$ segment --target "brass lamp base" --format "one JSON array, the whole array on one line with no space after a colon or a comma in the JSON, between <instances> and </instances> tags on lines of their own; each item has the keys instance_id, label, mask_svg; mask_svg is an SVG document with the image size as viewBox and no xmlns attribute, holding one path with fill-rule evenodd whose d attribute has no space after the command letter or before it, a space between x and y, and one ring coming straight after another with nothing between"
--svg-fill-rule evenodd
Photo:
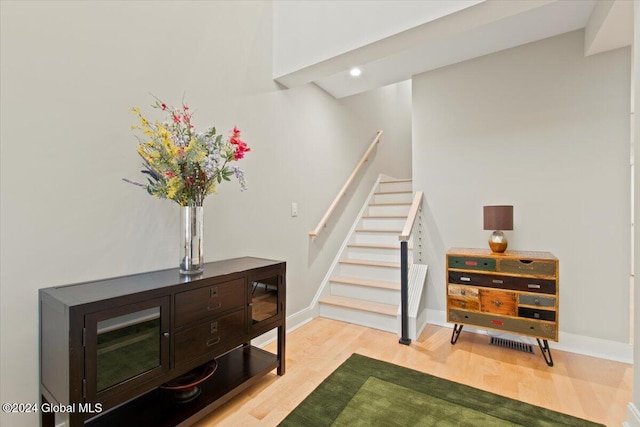
<instances>
[{"instance_id":1,"label":"brass lamp base","mask_svg":"<svg viewBox=\"0 0 640 427\"><path fill-rule=\"evenodd\" d=\"M491 235L488 241L489 245L493 253L502 253L506 251L508 243L507 240L502 231L496 230Z\"/></svg>"}]
</instances>

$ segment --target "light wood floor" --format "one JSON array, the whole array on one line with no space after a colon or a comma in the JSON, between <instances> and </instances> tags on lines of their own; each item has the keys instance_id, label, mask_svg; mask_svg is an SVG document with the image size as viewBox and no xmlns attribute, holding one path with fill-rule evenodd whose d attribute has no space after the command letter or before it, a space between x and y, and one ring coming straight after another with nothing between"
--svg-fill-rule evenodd
<instances>
[{"instance_id":1,"label":"light wood floor","mask_svg":"<svg viewBox=\"0 0 640 427\"><path fill-rule=\"evenodd\" d=\"M575 416L618 427L626 420L626 408L632 397L632 366L625 364L555 350L550 342L555 367L547 367L537 347L535 355L489 345L487 336L463 331L456 346L450 344L451 329L429 325L418 339L409 346L400 345L395 334L322 318L317 318L287 335L286 374L280 377L272 373L264 377L260 382L201 421L197 427L226 426L275 426L352 353L356 353L404 366L443 378ZM275 343L265 348L275 353Z\"/></svg>"}]
</instances>

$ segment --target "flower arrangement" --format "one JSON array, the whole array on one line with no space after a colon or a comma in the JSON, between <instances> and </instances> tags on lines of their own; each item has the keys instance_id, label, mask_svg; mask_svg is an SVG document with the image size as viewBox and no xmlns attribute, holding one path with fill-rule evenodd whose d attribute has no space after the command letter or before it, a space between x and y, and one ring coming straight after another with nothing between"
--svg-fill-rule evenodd
<instances>
[{"instance_id":1,"label":"flower arrangement","mask_svg":"<svg viewBox=\"0 0 640 427\"><path fill-rule=\"evenodd\" d=\"M168 113L168 119L162 122L152 122L143 116L138 107L134 107L130 110L138 116L140 124L132 126L132 130L142 131L143 137L137 136L139 142L138 151L143 160L143 168L141 172L147 176L147 185L125 179L126 182L145 188L150 195L175 201L182 206L202 206L205 197L209 194L215 193L217 185L235 175L243 191L247 188L243 171L231 163L241 160L250 149L245 142L241 140L241 131L235 126L227 139L216 133L216 127L209 127L205 132L196 132L192 123L192 112L185 102L180 109L171 107L156 98L156 102L152 106Z\"/></svg>"}]
</instances>

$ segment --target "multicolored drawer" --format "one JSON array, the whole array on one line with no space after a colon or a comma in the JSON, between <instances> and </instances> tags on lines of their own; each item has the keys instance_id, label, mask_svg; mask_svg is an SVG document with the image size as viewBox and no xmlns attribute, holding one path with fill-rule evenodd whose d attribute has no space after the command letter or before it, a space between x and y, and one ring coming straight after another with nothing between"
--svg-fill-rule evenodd
<instances>
[{"instance_id":1,"label":"multicolored drawer","mask_svg":"<svg viewBox=\"0 0 640 427\"><path fill-rule=\"evenodd\" d=\"M558 341L559 301L559 271L558 260L553 254L546 252L507 251L501 254L494 253L489 250L453 248L446 253L447 281L447 321L455 324L451 343L455 343L463 325L544 339L546 349L541 345L541 350L549 352L547 340Z\"/></svg>"}]
</instances>

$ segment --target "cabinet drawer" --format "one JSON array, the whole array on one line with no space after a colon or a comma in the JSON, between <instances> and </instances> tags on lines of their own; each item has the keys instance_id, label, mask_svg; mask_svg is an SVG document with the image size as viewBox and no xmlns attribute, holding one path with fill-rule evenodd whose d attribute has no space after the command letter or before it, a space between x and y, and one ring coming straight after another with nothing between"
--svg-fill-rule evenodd
<instances>
[{"instance_id":1,"label":"cabinet drawer","mask_svg":"<svg viewBox=\"0 0 640 427\"><path fill-rule=\"evenodd\" d=\"M511 283L514 278L509 277L487 274L483 274L467 272L449 271L449 283L472 285L478 286L499 288L512 289Z\"/></svg>"},{"instance_id":2,"label":"cabinet drawer","mask_svg":"<svg viewBox=\"0 0 640 427\"><path fill-rule=\"evenodd\" d=\"M480 289L480 308L482 312L487 312L495 314L516 316L516 294L512 292L500 291L494 290Z\"/></svg>"},{"instance_id":3,"label":"cabinet drawer","mask_svg":"<svg viewBox=\"0 0 640 427\"><path fill-rule=\"evenodd\" d=\"M556 321L556 312L554 311L544 310L531 308L519 307L518 310L518 317L525 317L535 319L552 321Z\"/></svg>"},{"instance_id":4,"label":"cabinet drawer","mask_svg":"<svg viewBox=\"0 0 640 427\"><path fill-rule=\"evenodd\" d=\"M217 349L234 345L233 341L242 335L247 330L245 310L240 310L221 317L212 321L203 323L178 333L175 336L175 363L180 364L211 352L215 352Z\"/></svg>"},{"instance_id":5,"label":"cabinet drawer","mask_svg":"<svg viewBox=\"0 0 640 427\"><path fill-rule=\"evenodd\" d=\"M217 314L233 309L243 307L246 303L246 294L245 278L217 284L179 293L175 297L175 327L180 327L195 322L200 321Z\"/></svg>"},{"instance_id":6,"label":"cabinet drawer","mask_svg":"<svg viewBox=\"0 0 640 427\"><path fill-rule=\"evenodd\" d=\"M478 311L479 309L479 301L476 299L459 298L453 297L448 298L449 307L454 308L458 308L467 310L471 310Z\"/></svg>"},{"instance_id":7,"label":"cabinet drawer","mask_svg":"<svg viewBox=\"0 0 640 427\"><path fill-rule=\"evenodd\" d=\"M468 286L460 285L448 285L448 294L451 296L460 296L470 298L478 298L479 292L478 288Z\"/></svg>"},{"instance_id":8,"label":"cabinet drawer","mask_svg":"<svg viewBox=\"0 0 640 427\"><path fill-rule=\"evenodd\" d=\"M555 261L545 260L515 259L505 259L500 261L500 272L511 273L550 276L556 276L556 265Z\"/></svg>"},{"instance_id":9,"label":"cabinet drawer","mask_svg":"<svg viewBox=\"0 0 640 427\"><path fill-rule=\"evenodd\" d=\"M496 260L489 258L474 257L458 256L448 256L448 268L457 268L462 269L473 270L496 271Z\"/></svg>"},{"instance_id":10,"label":"cabinet drawer","mask_svg":"<svg viewBox=\"0 0 640 427\"><path fill-rule=\"evenodd\" d=\"M557 341L557 323L543 322L531 319L502 317L484 313L463 311L455 309L448 309L448 322L481 327L527 335Z\"/></svg>"},{"instance_id":11,"label":"cabinet drawer","mask_svg":"<svg viewBox=\"0 0 640 427\"><path fill-rule=\"evenodd\" d=\"M453 271L448 271L448 282L454 284L462 284L502 289L506 289L539 293L556 294L556 282L554 280L520 277L515 277L498 275Z\"/></svg>"},{"instance_id":12,"label":"cabinet drawer","mask_svg":"<svg viewBox=\"0 0 640 427\"><path fill-rule=\"evenodd\" d=\"M523 291L539 293L552 294L556 294L556 280L551 280L532 278L525 278L513 277L509 282L513 285L513 289Z\"/></svg>"},{"instance_id":13,"label":"cabinet drawer","mask_svg":"<svg viewBox=\"0 0 640 427\"><path fill-rule=\"evenodd\" d=\"M555 307L556 301L554 297L547 297L538 295L524 294L520 294L518 297L518 301L519 305L527 305L545 307Z\"/></svg>"}]
</instances>

